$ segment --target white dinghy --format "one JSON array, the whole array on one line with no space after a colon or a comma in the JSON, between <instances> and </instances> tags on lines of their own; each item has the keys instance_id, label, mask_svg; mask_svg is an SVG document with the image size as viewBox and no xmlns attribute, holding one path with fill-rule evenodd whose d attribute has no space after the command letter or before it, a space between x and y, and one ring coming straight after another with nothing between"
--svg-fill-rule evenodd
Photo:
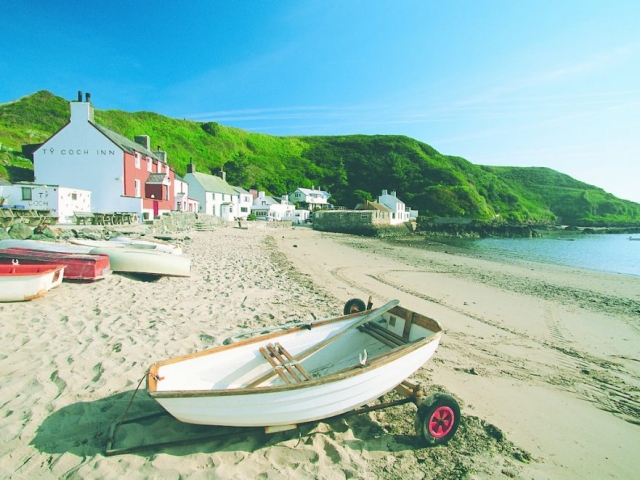
<instances>
[{"instance_id":1,"label":"white dinghy","mask_svg":"<svg viewBox=\"0 0 640 480\"><path fill-rule=\"evenodd\" d=\"M182 422L207 425L250 427L265 427L272 430L293 428L298 424L319 420L348 412L373 400L394 389L398 390L406 379L420 368L435 353L443 331L437 321L399 306L395 300L379 308L296 326L200 352L155 363L150 368L147 380L147 391L166 411ZM451 412L446 428L430 436L441 442L448 440L457 428L459 408L449 403L437 406L437 415ZM434 410L429 412L425 428L434 420Z\"/></svg>"}]
</instances>

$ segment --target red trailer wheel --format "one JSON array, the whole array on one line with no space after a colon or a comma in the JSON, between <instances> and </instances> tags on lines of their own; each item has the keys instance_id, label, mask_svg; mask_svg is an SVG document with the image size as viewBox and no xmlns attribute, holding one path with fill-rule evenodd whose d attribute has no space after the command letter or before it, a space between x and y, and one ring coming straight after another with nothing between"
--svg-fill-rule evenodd
<instances>
[{"instance_id":1,"label":"red trailer wheel","mask_svg":"<svg viewBox=\"0 0 640 480\"><path fill-rule=\"evenodd\" d=\"M436 393L428 397L420 406L417 413L416 422L416 430L418 434L423 437L427 444L432 445L444 445L454 436L459 426L460 420L460 409L458 403L452 396L440 393Z\"/></svg>"}]
</instances>

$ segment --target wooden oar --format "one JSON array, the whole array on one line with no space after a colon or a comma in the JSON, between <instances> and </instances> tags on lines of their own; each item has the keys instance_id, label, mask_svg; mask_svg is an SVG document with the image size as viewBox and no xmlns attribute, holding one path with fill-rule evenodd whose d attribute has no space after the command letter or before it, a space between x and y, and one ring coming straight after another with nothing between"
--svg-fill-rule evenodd
<instances>
[{"instance_id":1,"label":"wooden oar","mask_svg":"<svg viewBox=\"0 0 640 480\"><path fill-rule=\"evenodd\" d=\"M349 332L371 321L375 318L383 314L399 304L399 300L392 300L386 304L368 313L355 323L339 333L316 344L304 351L294 357L295 361L300 361L309 356L315 353L344 335ZM269 371L257 379L249 383L246 388L253 388L263 383L277 374L275 371Z\"/></svg>"}]
</instances>

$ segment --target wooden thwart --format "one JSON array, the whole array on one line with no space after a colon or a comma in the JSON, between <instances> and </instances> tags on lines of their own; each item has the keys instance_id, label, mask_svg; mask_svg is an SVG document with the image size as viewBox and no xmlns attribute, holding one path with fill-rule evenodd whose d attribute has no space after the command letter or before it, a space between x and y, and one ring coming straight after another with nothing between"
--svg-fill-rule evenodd
<instances>
[{"instance_id":1,"label":"wooden thwart","mask_svg":"<svg viewBox=\"0 0 640 480\"><path fill-rule=\"evenodd\" d=\"M369 323L362 326L361 329L364 332L375 338L379 341L393 348L406 344L407 342L406 340L381 326L374 323Z\"/></svg>"},{"instance_id":2,"label":"wooden thwart","mask_svg":"<svg viewBox=\"0 0 640 480\"><path fill-rule=\"evenodd\" d=\"M262 354L273 367L276 373L288 384L292 384L301 382L312 379L306 370L283 346L276 342L264 346L259 349Z\"/></svg>"}]
</instances>

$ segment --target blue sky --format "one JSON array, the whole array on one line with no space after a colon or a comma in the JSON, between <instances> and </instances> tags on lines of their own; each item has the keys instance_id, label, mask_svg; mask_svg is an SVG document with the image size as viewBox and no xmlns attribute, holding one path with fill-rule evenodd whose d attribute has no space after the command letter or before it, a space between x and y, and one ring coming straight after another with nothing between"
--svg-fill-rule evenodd
<instances>
[{"instance_id":1,"label":"blue sky","mask_svg":"<svg viewBox=\"0 0 640 480\"><path fill-rule=\"evenodd\" d=\"M424 142L445 154L460 156L476 164L549 167L627 199L640 202L640 1L627 0L447 0L275 0L233 1L203 0L110 1L104 2L32 0L3 2L0 35L0 104L44 89L72 101L80 90L91 93L95 108L155 112L174 118L208 121L274 135L403 134Z\"/></svg>"}]
</instances>

